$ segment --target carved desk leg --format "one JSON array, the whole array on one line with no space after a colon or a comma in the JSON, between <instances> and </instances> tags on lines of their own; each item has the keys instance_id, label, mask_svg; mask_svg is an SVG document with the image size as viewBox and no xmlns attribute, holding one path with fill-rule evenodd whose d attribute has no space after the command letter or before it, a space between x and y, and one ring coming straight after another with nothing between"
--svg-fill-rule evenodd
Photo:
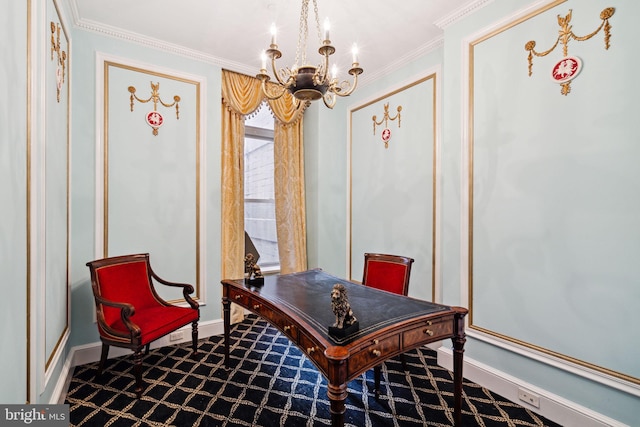
<instances>
[{"instance_id":1,"label":"carved desk leg","mask_svg":"<svg viewBox=\"0 0 640 427\"><path fill-rule=\"evenodd\" d=\"M454 425L457 427L462 427L462 415L461 411L463 386L463 361L464 345L466 341L466 335L464 329L464 318L467 313L466 309L455 307L456 311L455 318L455 334L452 339L453 343L453 360L454 388Z\"/></svg>"},{"instance_id":2,"label":"carved desk leg","mask_svg":"<svg viewBox=\"0 0 640 427\"><path fill-rule=\"evenodd\" d=\"M346 381L347 371L347 362L348 352L342 347L332 347L324 351L329 363L328 370L328 385L327 394L330 401L330 408L332 427L344 427L344 414L346 410L345 402L348 394Z\"/></svg>"},{"instance_id":3,"label":"carved desk leg","mask_svg":"<svg viewBox=\"0 0 640 427\"><path fill-rule=\"evenodd\" d=\"M347 395L347 384L336 385L329 383L327 392L330 403L331 423L332 427L344 427L344 414L346 410L345 402Z\"/></svg>"},{"instance_id":4,"label":"carved desk leg","mask_svg":"<svg viewBox=\"0 0 640 427\"><path fill-rule=\"evenodd\" d=\"M231 304L228 298L224 297L222 301L223 305L224 332L224 337L225 359L225 366L229 369L230 359L230 355L229 351L230 345L230 306Z\"/></svg>"}]
</instances>

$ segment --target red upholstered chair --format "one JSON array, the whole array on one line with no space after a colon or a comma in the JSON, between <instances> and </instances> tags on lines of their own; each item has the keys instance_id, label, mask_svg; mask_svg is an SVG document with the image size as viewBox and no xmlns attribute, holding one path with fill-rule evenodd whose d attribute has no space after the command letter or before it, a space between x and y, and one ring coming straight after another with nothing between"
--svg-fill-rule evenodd
<instances>
[{"instance_id":1,"label":"red upholstered chair","mask_svg":"<svg viewBox=\"0 0 640 427\"><path fill-rule=\"evenodd\" d=\"M365 253L363 284L367 286L406 296L408 292L411 268L414 259L408 257L402 256L383 254Z\"/></svg>"},{"instance_id":2,"label":"red upholstered chair","mask_svg":"<svg viewBox=\"0 0 640 427\"><path fill-rule=\"evenodd\" d=\"M136 381L135 391L139 399L144 389L142 378L142 350L148 355L150 343L190 323L192 328L193 355L197 352L199 304L189 296L195 291L192 285L169 282L157 276L150 267L149 254L134 254L91 261L86 264L90 268L92 288L96 307L97 326L102 344L101 358L96 377L101 375L111 345L131 349L134 353L134 370ZM164 301L157 293L154 287L154 280L163 285L182 288L183 295L190 307L180 307Z\"/></svg>"},{"instance_id":3,"label":"red upholstered chair","mask_svg":"<svg viewBox=\"0 0 640 427\"><path fill-rule=\"evenodd\" d=\"M409 257L385 254L365 253L363 281L363 285L406 296L408 293L411 269L414 259ZM377 398L379 396L381 369L381 365L376 365L374 369L375 393ZM405 361L401 354L402 363L406 371Z\"/></svg>"}]
</instances>

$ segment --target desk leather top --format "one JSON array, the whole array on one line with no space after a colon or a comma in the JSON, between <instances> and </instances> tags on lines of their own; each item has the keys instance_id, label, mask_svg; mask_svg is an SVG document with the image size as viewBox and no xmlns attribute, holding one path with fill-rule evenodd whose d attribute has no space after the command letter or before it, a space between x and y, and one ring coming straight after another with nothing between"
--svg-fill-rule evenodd
<instances>
[{"instance_id":1,"label":"desk leather top","mask_svg":"<svg viewBox=\"0 0 640 427\"><path fill-rule=\"evenodd\" d=\"M337 345L344 345L356 339L383 328L413 318L450 310L449 306L429 302L382 291L330 275L318 269L283 275L264 276L264 285L258 287L245 284L243 279L230 281L253 292L275 305L283 307L300 317L326 338ZM342 283L346 288L351 307L359 323L359 330L353 334L341 339L328 334L328 327L333 325L335 317L331 308L331 290L336 283Z\"/></svg>"}]
</instances>

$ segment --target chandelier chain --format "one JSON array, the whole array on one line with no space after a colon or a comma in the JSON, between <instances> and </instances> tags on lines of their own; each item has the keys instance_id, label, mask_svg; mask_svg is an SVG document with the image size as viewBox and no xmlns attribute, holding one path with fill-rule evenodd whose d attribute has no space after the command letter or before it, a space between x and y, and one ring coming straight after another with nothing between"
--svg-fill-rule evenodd
<instances>
[{"instance_id":1,"label":"chandelier chain","mask_svg":"<svg viewBox=\"0 0 640 427\"><path fill-rule=\"evenodd\" d=\"M306 52L309 31L308 22L308 10L309 0L303 0L302 4L302 8L300 16L298 42L296 52L296 66L300 66L307 65ZM322 43L322 36L319 19L317 0L313 0L313 11L315 15L315 20L317 36L321 45Z\"/></svg>"},{"instance_id":2,"label":"chandelier chain","mask_svg":"<svg viewBox=\"0 0 640 427\"><path fill-rule=\"evenodd\" d=\"M316 27L318 39L318 40L321 45L323 41L322 38L319 20L318 8L317 4L317 0L313 0L315 17L316 19Z\"/></svg>"},{"instance_id":3,"label":"chandelier chain","mask_svg":"<svg viewBox=\"0 0 640 427\"><path fill-rule=\"evenodd\" d=\"M301 12L300 16L299 29L298 42L296 52L296 57L295 66L302 65L306 64L306 49L308 34L308 6L309 0L303 0Z\"/></svg>"}]
</instances>

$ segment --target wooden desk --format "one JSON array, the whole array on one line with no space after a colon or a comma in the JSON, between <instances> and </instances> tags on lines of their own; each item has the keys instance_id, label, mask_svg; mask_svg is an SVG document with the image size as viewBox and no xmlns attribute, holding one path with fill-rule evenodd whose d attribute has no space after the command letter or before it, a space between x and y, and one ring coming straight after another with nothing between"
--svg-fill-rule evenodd
<instances>
[{"instance_id":1,"label":"wooden desk","mask_svg":"<svg viewBox=\"0 0 640 427\"><path fill-rule=\"evenodd\" d=\"M230 306L233 302L257 314L277 328L293 342L315 365L328 381L328 395L333 426L342 427L344 423L345 403L347 395L347 383L367 370L396 355L431 342L451 338L454 346L454 414L455 426L461 426L463 348L465 343L464 318L468 310L461 307L450 307L385 292L332 276L319 269L298 273L265 277L264 285L258 287L246 286L244 280L223 280L223 299L225 363L229 367ZM335 283L343 283L347 289L350 304L359 322L359 331L341 340L328 334L328 327L335 321L330 302L330 293Z\"/></svg>"}]
</instances>

